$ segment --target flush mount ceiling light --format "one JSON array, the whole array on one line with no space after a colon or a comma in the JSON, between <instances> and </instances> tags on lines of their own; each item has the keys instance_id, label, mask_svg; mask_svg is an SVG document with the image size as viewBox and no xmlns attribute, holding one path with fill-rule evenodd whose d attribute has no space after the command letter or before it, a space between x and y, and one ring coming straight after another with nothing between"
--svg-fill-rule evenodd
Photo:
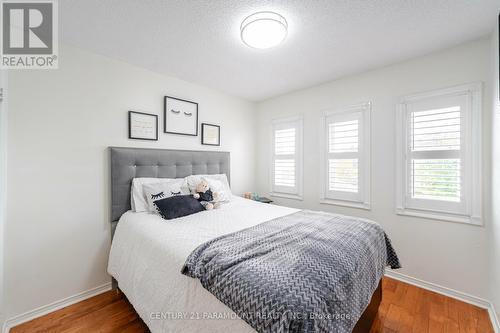
<instances>
[{"instance_id":1,"label":"flush mount ceiling light","mask_svg":"<svg viewBox=\"0 0 500 333\"><path fill-rule=\"evenodd\" d=\"M244 19L241 25L240 29L242 41L247 45L254 48L265 49L275 46L283 42L287 35L287 31L288 25L286 19L282 16L274 12L265 11L267 12L258 12L251 15Z\"/></svg>"}]
</instances>

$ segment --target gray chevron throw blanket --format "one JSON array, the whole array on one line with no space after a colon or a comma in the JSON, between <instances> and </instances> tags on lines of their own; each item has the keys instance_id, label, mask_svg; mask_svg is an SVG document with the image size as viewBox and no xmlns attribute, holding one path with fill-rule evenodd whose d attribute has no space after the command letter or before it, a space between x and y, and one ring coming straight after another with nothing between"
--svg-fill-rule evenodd
<instances>
[{"instance_id":1,"label":"gray chevron throw blanket","mask_svg":"<svg viewBox=\"0 0 500 333\"><path fill-rule=\"evenodd\" d=\"M216 238L201 245L190 254L182 270L183 274L200 280L202 285L258 332L323 332L348 333L352 331L356 323L369 303L387 264L392 268L400 268L400 263L388 237L379 225L368 220L316 211L302 211L266 222L250 228Z\"/></svg>"}]
</instances>

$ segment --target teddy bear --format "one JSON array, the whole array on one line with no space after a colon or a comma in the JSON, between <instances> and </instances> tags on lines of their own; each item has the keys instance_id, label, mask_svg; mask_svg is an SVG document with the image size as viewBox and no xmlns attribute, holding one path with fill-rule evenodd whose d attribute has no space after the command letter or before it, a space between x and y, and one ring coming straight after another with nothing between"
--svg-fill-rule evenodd
<instances>
[{"instance_id":1,"label":"teddy bear","mask_svg":"<svg viewBox=\"0 0 500 333\"><path fill-rule=\"evenodd\" d=\"M192 196L196 199L203 205L206 210L210 210L216 208L218 208L218 205L213 203L213 202L217 200L218 196L218 192L212 192L207 181L203 179L197 185Z\"/></svg>"}]
</instances>

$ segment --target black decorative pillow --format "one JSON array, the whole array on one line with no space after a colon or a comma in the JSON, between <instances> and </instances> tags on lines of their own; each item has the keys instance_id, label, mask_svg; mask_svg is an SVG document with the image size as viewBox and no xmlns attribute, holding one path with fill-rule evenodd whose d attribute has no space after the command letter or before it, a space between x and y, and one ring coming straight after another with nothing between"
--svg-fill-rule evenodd
<instances>
[{"instance_id":1,"label":"black decorative pillow","mask_svg":"<svg viewBox=\"0 0 500 333\"><path fill-rule=\"evenodd\" d=\"M168 220L185 216L197 213L205 210L205 209L198 200L194 199L193 195L178 195L154 201L154 205L155 205L158 212L164 219Z\"/></svg>"}]
</instances>

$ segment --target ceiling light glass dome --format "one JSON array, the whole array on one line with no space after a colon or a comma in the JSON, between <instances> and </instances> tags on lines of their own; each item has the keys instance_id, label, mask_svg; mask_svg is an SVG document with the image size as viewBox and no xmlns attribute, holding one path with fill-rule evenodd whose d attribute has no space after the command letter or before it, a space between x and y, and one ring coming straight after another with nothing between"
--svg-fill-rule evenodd
<instances>
[{"instance_id":1,"label":"ceiling light glass dome","mask_svg":"<svg viewBox=\"0 0 500 333\"><path fill-rule=\"evenodd\" d=\"M285 18L279 14L267 11L265 12L258 12L251 15L246 18L243 21L240 28L241 36L242 41L247 45L254 48L265 49L275 46L283 42L287 35L288 24Z\"/></svg>"}]
</instances>

